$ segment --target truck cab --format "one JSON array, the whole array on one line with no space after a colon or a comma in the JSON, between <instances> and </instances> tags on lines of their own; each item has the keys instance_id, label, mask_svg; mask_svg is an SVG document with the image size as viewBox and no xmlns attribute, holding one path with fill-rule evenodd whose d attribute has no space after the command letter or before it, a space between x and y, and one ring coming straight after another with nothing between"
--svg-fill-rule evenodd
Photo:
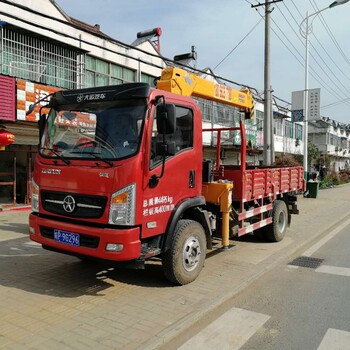
<instances>
[{"instance_id":1,"label":"truck cab","mask_svg":"<svg viewBox=\"0 0 350 350\"><path fill-rule=\"evenodd\" d=\"M186 211L205 204L205 198L201 195L202 181L202 147L201 114L193 99L150 88L147 84L135 83L113 86L56 92L50 99L48 115L43 114L40 119L40 139L39 152L36 158L33 182L32 212L30 216L30 238L47 249L86 258L102 259L111 262L124 262L142 264L146 258L163 253L170 244L167 238L177 221Z\"/></svg>"}]
</instances>

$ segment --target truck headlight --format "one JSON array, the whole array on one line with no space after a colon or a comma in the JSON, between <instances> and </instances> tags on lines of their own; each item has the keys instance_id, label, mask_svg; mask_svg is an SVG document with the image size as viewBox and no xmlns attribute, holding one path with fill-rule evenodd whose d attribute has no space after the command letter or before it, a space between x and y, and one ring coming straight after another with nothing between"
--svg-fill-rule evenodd
<instances>
[{"instance_id":1,"label":"truck headlight","mask_svg":"<svg viewBox=\"0 0 350 350\"><path fill-rule=\"evenodd\" d=\"M112 194L111 199L109 215L109 224L118 225L135 225L136 197L136 184L134 183Z\"/></svg>"},{"instance_id":2,"label":"truck headlight","mask_svg":"<svg viewBox=\"0 0 350 350\"><path fill-rule=\"evenodd\" d=\"M32 188L31 203L31 207L33 212L38 212L39 210L39 187L35 182L33 178L32 183Z\"/></svg>"}]
</instances>

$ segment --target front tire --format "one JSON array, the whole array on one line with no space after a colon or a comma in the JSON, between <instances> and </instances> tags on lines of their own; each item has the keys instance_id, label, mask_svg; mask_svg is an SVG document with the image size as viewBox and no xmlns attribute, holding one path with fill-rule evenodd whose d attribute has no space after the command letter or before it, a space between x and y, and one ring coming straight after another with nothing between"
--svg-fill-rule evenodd
<instances>
[{"instance_id":1,"label":"front tire","mask_svg":"<svg viewBox=\"0 0 350 350\"><path fill-rule=\"evenodd\" d=\"M198 222L191 220L178 220L172 240L170 249L163 254L162 261L165 277L171 282L178 285L185 285L195 280L200 273L203 267L206 254L206 237L203 227Z\"/></svg>"},{"instance_id":2,"label":"front tire","mask_svg":"<svg viewBox=\"0 0 350 350\"><path fill-rule=\"evenodd\" d=\"M287 229L288 223L288 212L287 207L285 202L281 200L276 200L274 204L272 212L272 216L273 220L271 224L266 227L266 237L269 241L273 242L277 242L281 241L284 237Z\"/></svg>"}]
</instances>

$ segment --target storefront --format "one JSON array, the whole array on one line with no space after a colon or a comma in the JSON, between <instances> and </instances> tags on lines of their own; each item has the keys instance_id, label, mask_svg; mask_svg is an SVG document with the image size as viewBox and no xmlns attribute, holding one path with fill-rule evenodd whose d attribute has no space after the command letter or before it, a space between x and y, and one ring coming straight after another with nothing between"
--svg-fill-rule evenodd
<instances>
[{"instance_id":1,"label":"storefront","mask_svg":"<svg viewBox=\"0 0 350 350\"><path fill-rule=\"evenodd\" d=\"M27 116L26 111L30 105L44 96L57 90L57 88L52 87L6 76L0 75L0 129L14 135L15 139L11 145L7 145L4 149L0 151L0 207L13 206L19 204L30 204L31 200L31 183L34 161L38 148L38 128L37 121L39 117L40 104L35 108L34 112Z\"/></svg>"}]
</instances>

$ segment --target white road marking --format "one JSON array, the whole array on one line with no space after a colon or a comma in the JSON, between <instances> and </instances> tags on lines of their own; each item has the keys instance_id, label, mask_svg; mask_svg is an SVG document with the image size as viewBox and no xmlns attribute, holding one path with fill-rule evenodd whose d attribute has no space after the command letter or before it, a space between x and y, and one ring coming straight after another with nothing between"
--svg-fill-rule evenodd
<instances>
[{"instance_id":1,"label":"white road marking","mask_svg":"<svg viewBox=\"0 0 350 350\"><path fill-rule=\"evenodd\" d=\"M315 244L303 253L302 256L310 257L325 244L331 239L334 237L341 231L350 224L350 219L345 222L332 231L322 239Z\"/></svg>"},{"instance_id":2,"label":"white road marking","mask_svg":"<svg viewBox=\"0 0 350 350\"><path fill-rule=\"evenodd\" d=\"M41 244L33 241L30 241L25 243L22 245L27 246L33 248L40 248L42 247Z\"/></svg>"},{"instance_id":3,"label":"white road marking","mask_svg":"<svg viewBox=\"0 0 350 350\"><path fill-rule=\"evenodd\" d=\"M178 350L201 350L205 349L236 350L240 349L259 328L263 326L270 316L237 308L232 308L225 313L206 327L180 347Z\"/></svg>"},{"instance_id":4,"label":"white road marking","mask_svg":"<svg viewBox=\"0 0 350 350\"><path fill-rule=\"evenodd\" d=\"M37 256L41 254L19 254L13 255L15 254L10 255L6 254L0 254L1 259L2 258L4 257L6 258L11 257L9 258L16 257L24 257Z\"/></svg>"},{"instance_id":5,"label":"white road marking","mask_svg":"<svg viewBox=\"0 0 350 350\"><path fill-rule=\"evenodd\" d=\"M350 332L334 329L329 328L331 329L328 329L325 335L322 340L322 341L317 350L348 350L350 347Z\"/></svg>"},{"instance_id":6,"label":"white road marking","mask_svg":"<svg viewBox=\"0 0 350 350\"><path fill-rule=\"evenodd\" d=\"M336 275L350 277L350 268L340 267L332 266L322 265L315 270L317 272Z\"/></svg>"}]
</instances>

